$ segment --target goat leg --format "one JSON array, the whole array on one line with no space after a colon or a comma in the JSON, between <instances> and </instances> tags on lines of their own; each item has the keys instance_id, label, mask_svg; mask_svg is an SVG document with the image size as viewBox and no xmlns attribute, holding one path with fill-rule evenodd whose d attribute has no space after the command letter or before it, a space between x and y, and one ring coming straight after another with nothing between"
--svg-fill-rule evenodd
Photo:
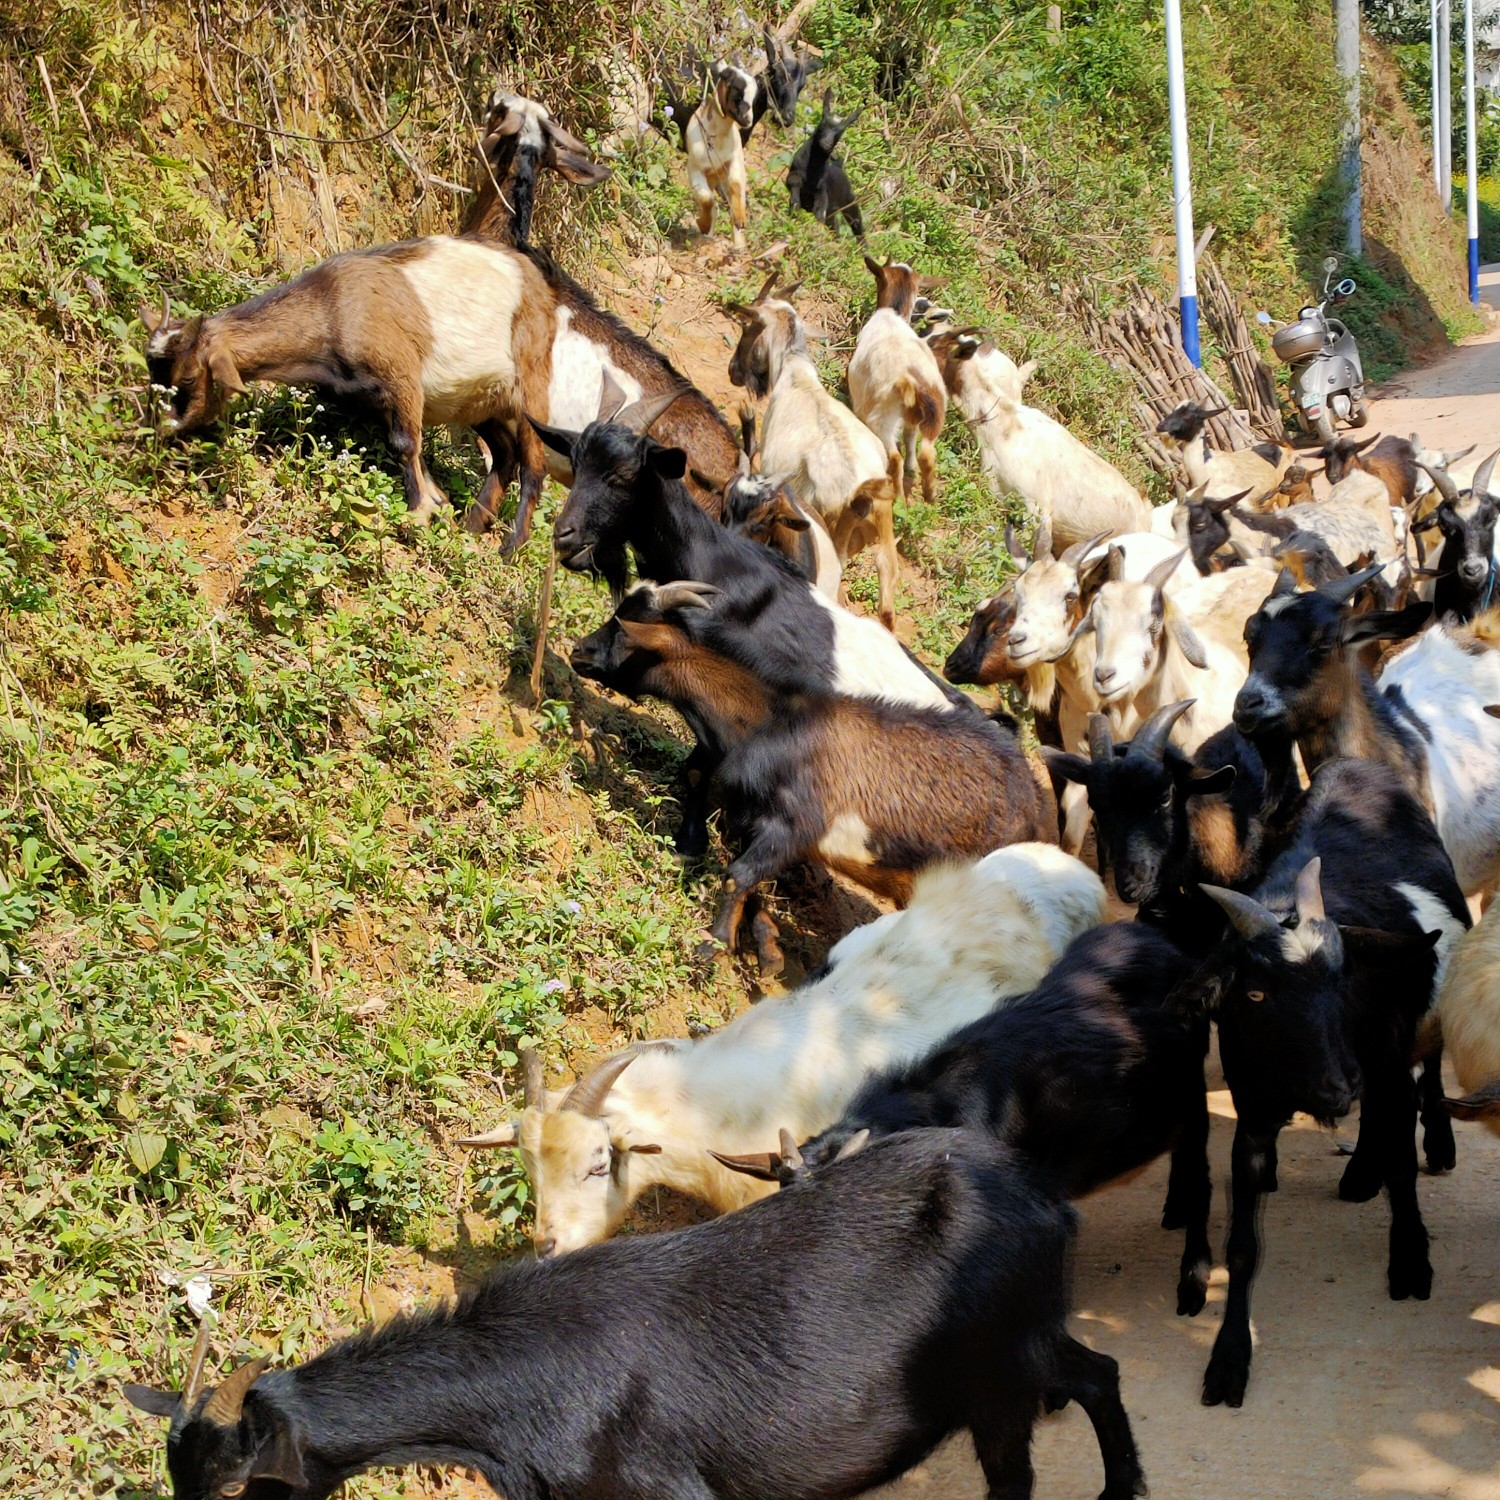
<instances>
[{"instance_id":1,"label":"goat leg","mask_svg":"<svg viewBox=\"0 0 1500 1500\"><path fill-rule=\"evenodd\" d=\"M489 450L491 464L477 498L465 516L465 528L473 534L481 534L489 530L498 516L505 493L515 476L520 454L517 439L498 420L488 420L474 425L474 430Z\"/></svg>"},{"instance_id":2,"label":"goat leg","mask_svg":"<svg viewBox=\"0 0 1500 1500\"><path fill-rule=\"evenodd\" d=\"M1183 1119L1177 1144L1172 1154L1168 1192L1162 1219L1163 1228L1184 1228L1185 1234L1177 1294L1178 1316L1196 1316L1205 1306L1207 1285L1211 1264L1208 1224L1211 1205L1211 1179L1207 1153L1210 1123L1205 1092L1200 1072L1195 1088L1187 1090L1182 1105Z\"/></svg>"},{"instance_id":3,"label":"goat leg","mask_svg":"<svg viewBox=\"0 0 1500 1500\"><path fill-rule=\"evenodd\" d=\"M679 855L688 860L701 858L707 850L708 842L707 820L709 784L720 757L700 740L690 753L684 765L679 797L681 816L674 844Z\"/></svg>"},{"instance_id":4,"label":"goat leg","mask_svg":"<svg viewBox=\"0 0 1500 1500\"><path fill-rule=\"evenodd\" d=\"M1247 1126L1242 1119L1237 1125L1231 1155L1231 1207L1227 1257L1229 1282L1224 1318L1205 1373L1202 1398L1204 1405L1242 1406L1248 1379L1252 1354L1250 1319L1251 1292L1260 1254L1258 1218L1266 1153L1274 1148L1279 1126L1263 1132Z\"/></svg>"},{"instance_id":5,"label":"goat leg","mask_svg":"<svg viewBox=\"0 0 1500 1500\"><path fill-rule=\"evenodd\" d=\"M1014 1403L971 1424L971 1433L987 1485L987 1500L1031 1500L1034 1487L1034 1473L1030 1451L1035 1417L1034 1408L1016 1393Z\"/></svg>"},{"instance_id":6,"label":"goat leg","mask_svg":"<svg viewBox=\"0 0 1500 1500\"><path fill-rule=\"evenodd\" d=\"M1338 1195L1342 1200L1350 1202L1368 1202L1379 1193L1383 1179L1383 1164L1368 1104L1362 1106L1355 1146L1340 1180Z\"/></svg>"},{"instance_id":7,"label":"goat leg","mask_svg":"<svg viewBox=\"0 0 1500 1500\"><path fill-rule=\"evenodd\" d=\"M1053 1390L1076 1402L1085 1412L1094 1428L1105 1470L1105 1485L1099 1500L1127 1500L1145 1493L1146 1486L1129 1419L1121 1400L1118 1363L1113 1358L1090 1349L1072 1338L1066 1338L1061 1353L1062 1379L1053 1383Z\"/></svg>"},{"instance_id":8,"label":"goat leg","mask_svg":"<svg viewBox=\"0 0 1500 1500\"><path fill-rule=\"evenodd\" d=\"M1396 1065L1388 1078L1372 1078L1366 1090L1362 1112L1370 1118L1381 1148L1380 1153L1391 1212L1388 1276L1391 1300L1429 1299L1434 1275L1429 1257L1429 1240L1416 1195L1417 1170L1415 1130L1417 1108L1416 1085L1407 1066Z\"/></svg>"},{"instance_id":9,"label":"goat leg","mask_svg":"<svg viewBox=\"0 0 1500 1500\"><path fill-rule=\"evenodd\" d=\"M524 546L531 533L534 510L546 477L545 451L540 439L528 423L522 423L517 430L519 451L520 487L517 513L501 549L503 556L511 557Z\"/></svg>"},{"instance_id":10,"label":"goat leg","mask_svg":"<svg viewBox=\"0 0 1500 1500\"><path fill-rule=\"evenodd\" d=\"M1428 1171L1432 1173L1450 1171L1456 1166L1456 1149L1451 1117L1444 1105L1441 1069L1442 1055L1440 1050L1424 1060L1419 1083L1420 1115L1423 1131L1423 1150Z\"/></svg>"},{"instance_id":11,"label":"goat leg","mask_svg":"<svg viewBox=\"0 0 1500 1500\"><path fill-rule=\"evenodd\" d=\"M796 859L796 851L790 847L790 830L778 821L762 820L747 848L730 866L726 874L719 914L710 930L710 938L731 956L735 953L746 901L756 887L785 870Z\"/></svg>"},{"instance_id":12,"label":"goat leg","mask_svg":"<svg viewBox=\"0 0 1500 1500\"><path fill-rule=\"evenodd\" d=\"M755 896L751 923L752 937L756 949L758 972L762 979L773 979L779 977L784 968L785 958L779 943L779 928L767 909L763 897L758 891Z\"/></svg>"},{"instance_id":13,"label":"goat leg","mask_svg":"<svg viewBox=\"0 0 1500 1500\"><path fill-rule=\"evenodd\" d=\"M426 473L421 459L422 427L420 402L398 397L393 400L390 416L388 440L401 465L403 484L409 519L413 524L427 526L447 499Z\"/></svg>"}]
</instances>

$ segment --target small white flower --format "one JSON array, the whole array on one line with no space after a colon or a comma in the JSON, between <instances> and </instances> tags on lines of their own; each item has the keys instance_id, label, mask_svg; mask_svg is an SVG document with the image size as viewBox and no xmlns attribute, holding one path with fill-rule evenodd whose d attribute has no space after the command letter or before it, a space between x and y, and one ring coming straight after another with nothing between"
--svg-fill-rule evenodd
<instances>
[{"instance_id":1,"label":"small white flower","mask_svg":"<svg viewBox=\"0 0 1500 1500\"><path fill-rule=\"evenodd\" d=\"M201 1318L208 1311L213 1295L211 1280L207 1274L199 1273L188 1280L183 1288L188 1305L194 1315Z\"/></svg>"},{"instance_id":2,"label":"small white flower","mask_svg":"<svg viewBox=\"0 0 1500 1500\"><path fill-rule=\"evenodd\" d=\"M567 987L566 982L559 978L553 978L544 982L541 988L541 994L552 994L564 992Z\"/></svg>"},{"instance_id":3,"label":"small white flower","mask_svg":"<svg viewBox=\"0 0 1500 1500\"><path fill-rule=\"evenodd\" d=\"M672 118L674 115L674 107L669 104L664 107L664 113L667 118Z\"/></svg>"},{"instance_id":4,"label":"small white flower","mask_svg":"<svg viewBox=\"0 0 1500 1500\"><path fill-rule=\"evenodd\" d=\"M562 910L571 916L577 916L581 915L583 908L580 902L573 900L567 900L562 903Z\"/></svg>"}]
</instances>

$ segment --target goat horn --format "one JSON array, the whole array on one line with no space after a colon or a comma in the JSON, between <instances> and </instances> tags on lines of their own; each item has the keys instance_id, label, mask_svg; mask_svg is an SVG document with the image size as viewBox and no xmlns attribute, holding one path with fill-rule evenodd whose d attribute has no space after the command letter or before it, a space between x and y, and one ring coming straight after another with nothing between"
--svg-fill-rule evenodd
<instances>
[{"instance_id":1,"label":"goat horn","mask_svg":"<svg viewBox=\"0 0 1500 1500\"><path fill-rule=\"evenodd\" d=\"M779 1155L771 1152L740 1155L724 1154L709 1148L708 1154L725 1167L731 1171L763 1180L780 1182L782 1161Z\"/></svg>"},{"instance_id":2,"label":"goat horn","mask_svg":"<svg viewBox=\"0 0 1500 1500\"><path fill-rule=\"evenodd\" d=\"M613 422L624 408L628 399L626 393L615 380L607 368L602 374L601 391L596 420L600 422Z\"/></svg>"},{"instance_id":3,"label":"goat horn","mask_svg":"<svg viewBox=\"0 0 1500 1500\"><path fill-rule=\"evenodd\" d=\"M1007 550L1014 561L1029 567L1032 561L1032 556L1016 536L1014 527L1011 523L1007 522L1004 533Z\"/></svg>"},{"instance_id":4,"label":"goat horn","mask_svg":"<svg viewBox=\"0 0 1500 1500\"><path fill-rule=\"evenodd\" d=\"M1290 569L1282 568L1278 573L1277 578L1269 597L1280 597L1297 593L1297 579Z\"/></svg>"},{"instance_id":5,"label":"goat horn","mask_svg":"<svg viewBox=\"0 0 1500 1500\"><path fill-rule=\"evenodd\" d=\"M523 1103L527 1109L539 1109L544 1106L545 1094L543 1062L534 1048L524 1047L519 1050L523 1076Z\"/></svg>"},{"instance_id":6,"label":"goat horn","mask_svg":"<svg viewBox=\"0 0 1500 1500\"><path fill-rule=\"evenodd\" d=\"M1379 574L1386 564L1376 562L1368 567L1352 573L1348 577L1334 580L1320 586L1318 592L1335 603L1341 605L1347 604L1364 584Z\"/></svg>"},{"instance_id":7,"label":"goat horn","mask_svg":"<svg viewBox=\"0 0 1500 1500\"><path fill-rule=\"evenodd\" d=\"M1172 729L1184 713L1194 706L1196 699L1190 698L1167 706L1154 712L1137 731L1131 742L1131 748L1159 762L1163 759Z\"/></svg>"},{"instance_id":8,"label":"goat horn","mask_svg":"<svg viewBox=\"0 0 1500 1500\"><path fill-rule=\"evenodd\" d=\"M1484 461L1476 472L1470 487L1470 495L1483 500L1488 495L1491 476L1500 457L1499 449Z\"/></svg>"},{"instance_id":9,"label":"goat horn","mask_svg":"<svg viewBox=\"0 0 1500 1500\"><path fill-rule=\"evenodd\" d=\"M1300 923L1327 919L1320 884L1321 858L1315 855L1300 872L1295 885L1295 905Z\"/></svg>"},{"instance_id":10,"label":"goat horn","mask_svg":"<svg viewBox=\"0 0 1500 1500\"><path fill-rule=\"evenodd\" d=\"M203 1408L202 1417L220 1427L235 1425L239 1421L245 1397L252 1385L271 1364L270 1357L259 1357L241 1366L233 1372L215 1389Z\"/></svg>"},{"instance_id":11,"label":"goat horn","mask_svg":"<svg viewBox=\"0 0 1500 1500\"><path fill-rule=\"evenodd\" d=\"M776 265L771 271L750 304L756 306L762 305L770 296L780 272L780 266Z\"/></svg>"},{"instance_id":12,"label":"goat horn","mask_svg":"<svg viewBox=\"0 0 1500 1500\"><path fill-rule=\"evenodd\" d=\"M1426 472L1443 499L1450 502L1456 502L1459 498L1459 490L1446 469L1429 467L1426 463L1419 461L1419 467Z\"/></svg>"},{"instance_id":13,"label":"goat horn","mask_svg":"<svg viewBox=\"0 0 1500 1500\"><path fill-rule=\"evenodd\" d=\"M663 612L673 609L700 608L705 609L710 607L711 602L721 591L716 587L705 583L693 581L676 581L658 587L655 596L656 607Z\"/></svg>"},{"instance_id":14,"label":"goat horn","mask_svg":"<svg viewBox=\"0 0 1500 1500\"><path fill-rule=\"evenodd\" d=\"M1090 713L1087 722L1087 736L1091 759L1096 764L1109 764L1113 759L1113 742L1109 722L1103 713Z\"/></svg>"},{"instance_id":15,"label":"goat horn","mask_svg":"<svg viewBox=\"0 0 1500 1500\"><path fill-rule=\"evenodd\" d=\"M833 1161L840 1161L858 1154L869 1142L871 1134L869 1128L862 1128L848 1139L839 1149L835 1156Z\"/></svg>"},{"instance_id":16,"label":"goat horn","mask_svg":"<svg viewBox=\"0 0 1500 1500\"><path fill-rule=\"evenodd\" d=\"M1280 924L1272 912L1256 900L1239 892L1200 882L1200 889L1223 909L1234 929L1247 940L1253 940L1261 935L1279 931Z\"/></svg>"},{"instance_id":17,"label":"goat horn","mask_svg":"<svg viewBox=\"0 0 1500 1500\"><path fill-rule=\"evenodd\" d=\"M1106 530L1085 540L1068 547L1059 558L1060 562L1075 569L1094 548L1111 534ZM1038 545L1038 554L1043 549Z\"/></svg>"},{"instance_id":18,"label":"goat horn","mask_svg":"<svg viewBox=\"0 0 1500 1500\"><path fill-rule=\"evenodd\" d=\"M488 1131L458 1139L456 1144L466 1149L488 1149L514 1146L518 1138L518 1130L515 1122L511 1121L495 1127Z\"/></svg>"},{"instance_id":19,"label":"goat horn","mask_svg":"<svg viewBox=\"0 0 1500 1500\"><path fill-rule=\"evenodd\" d=\"M1053 548L1052 526L1049 518L1044 517L1036 529L1033 542L1032 555L1033 560L1051 556Z\"/></svg>"},{"instance_id":20,"label":"goat horn","mask_svg":"<svg viewBox=\"0 0 1500 1500\"><path fill-rule=\"evenodd\" d=\"M644 398L619 412L613 420L644 436L672 405L691 388L684 386L677 386L670 391L651 398Z\"/></svg>"},{"instance_id":21,"label":"goat horn","mask_svg":"<svg viewBox=\"0 0 1500 1500\"><path fill-rule=\"evenodd\" d=\"M791 1170L801 1170L804 1166L803 1156L791 1132L783 1126L779 1132L779 1144L782 1161Z\"/></svg>"},{"instance_id":22,"label":"goat horn","mask_svg":"<svg viewBox=\"0 0 1500 1500\"><path fill-rule=\"evenodd\" d=\"M620 1076L647 1046L637 1043L608 1058L574 1084L562 1101L559 1109L582 1114L590 1118L598 1118L607 1095Z\"/></svg>"},{"instance_id":23,"label":"goat horn","mask_svg":"<svg viewBox=\"0 0 1500 1500\"><path fill-rule=\"evenodd\" d=\"M180 1409L185 1413L190 1413L202 1391L204 1370L209 1352L212 1326L209 1316L205 1314L200 1321L189 1360L188 1371L180 1397Z\"/></svg>"}]
</instances>

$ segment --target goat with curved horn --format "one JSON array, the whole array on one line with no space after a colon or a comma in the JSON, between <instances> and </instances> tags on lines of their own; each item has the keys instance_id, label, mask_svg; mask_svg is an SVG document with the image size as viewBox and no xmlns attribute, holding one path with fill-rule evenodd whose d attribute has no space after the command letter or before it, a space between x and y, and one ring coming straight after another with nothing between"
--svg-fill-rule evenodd
<instances>
[{"instance_id":1,"label":"goat with curved horn","mask_svg":"<svg viewBox=\"0 0 1500 1500\"><path fill-rule=\"evenodd\" d=\"M685 386L678 386L656 397L644 398L617 412L613 421L643 435L691 388Z\"/></svg>"},{"instance_id":2,"label":"goat with curved horn","mask_svg":"<svg viewBox=\"0 0 1500 1500\"><path fill-rule=\"evenodd\" d=\"M202 1418L221 1427L233 1426L239 1423L245 1398L251 1386L270 1367L271 1359L263 1356L252 1360L233 1371L213 1392L203 1407Z\"/></svg>"},{"instance_id":3,"label":"goat with curved horn","mask_svg":"<svg viewBox=\"0 0 1500 1500\"><path fill-rule=\"evenodd\" d=\"M608 1058L576 1082L570 1089L560 1105L561 1109L593 1118L599 1118L606 1097L617 1080L636 1058L654 1044L637 1043Z\"/></svg>"},{"instance_id":4,"label":"goat with curved horn","mask_svg":"<svg viewBox=\"0 0 1500 1500\"><path fill-rule=\"evenodd\" d=\"M1262 935L1280 932L1280 923L1269 909L1251 897L1235 891L1206 883L1200 883L1200 889L1223 909L1230 923L1239 934L1249 942Z\"/></svg>"},{"instance_id":5,"label":"goat with curved horn","mask_svg":"<svg viewBox=\"0 0 1500 1500\"><path fill-rule=\"evenodd\" d=\"M1088 716L1087 727L1087 736L1091 760L1096 764L1107 764L1113 761L1114 749L1112 735L1108 719L1103 713L1092 713Z\"/></svg>"},{"instance_id":6,"label":"goat with curved horn","mask_svg":"<svg viewBox=\"0 0 1500 1500\"><path fill-rule=\"evenodd\" d=\"M1353 573L1344 578L1333 580L1320 586L1318 592L1335 603L1342 605L1350 602L1361 587L1372 579L1381 574L1384 564L1377 562L1368 567Z\"/></svg>"},{"instance_id":7,"label":"goat with curved horn","mask_svg":"<svg viewBox=\"0 0 1500 1500\"><path fill-rule=\"evenodd\" d=\"M1483 500L1490 492L1490 481L1497 463L1500 459L1500 449L1497 450L1484 460L1476 471L1470 487L1470 495Z\"/></svg>"},{"instance_id":8,"label":"goat with curved horn","mask_svg":"<svg viewBox=\"0 0 1500 1500\"><path fill-rule=\"evenodd\" d=\"M1153 713L1137 730L1131 742L1131 748L1159 762L1163 759L1172 730L1177 722L1196 702L1196 698L1189 698L1166 706Z\"/></svg>"}]
</instances>

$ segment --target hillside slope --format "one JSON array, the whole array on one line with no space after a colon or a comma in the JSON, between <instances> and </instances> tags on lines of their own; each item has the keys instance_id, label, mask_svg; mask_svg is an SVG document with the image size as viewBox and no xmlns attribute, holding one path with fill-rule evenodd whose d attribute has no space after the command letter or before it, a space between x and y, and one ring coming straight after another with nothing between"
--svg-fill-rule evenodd
<instances>
[{"instance_id":1,"label":"hillside slope","mask_svg":"<svg viewBox=\"0 0 1500 1500\"><path fill-rule=\"evenodd\" d=\"M429 1288L515 1244L526 1190L510 1159L472 1160L449 1145L464 1124L501 1108L525 1039L562 1066L626 1037L714 1024L744 1001L746 977L692 965L719 866L683 873L669 850L671 774L685 747L672 718L605 702L552 657L540 707L524 691L546 527L515 567L451 526L404 538L396 474L376 425L304 393L257 391L215 432L174 447L153 439L138 301L216 309L336 250L453 227L469 175L465 133L497 70L591 136L604 124L603 56L652 57L706 28L692 7L393 4L377 11L309 0L275 8L0 3L0 415L0 1045L0 1485L8 1495L158 1494L159 1440L100 1379L176 1372L191 1334L182 1283L206 1271L223 1312L222 1352L295 1355L376 1310L394 1278ZM820 0L806 27L831 60L816 84L868 109L845 145L877 253L898 253L948 280L947 300L1042 366L1034 396L1137 475L1121 384L1059 314L1059 287L1087 284L1103 303L1135 277L1170 284L1170 219L1156 6L1067 7L1057 40L1040 5L916 0ZM1295 304L1330 235L1331 76L1303 59L1330 53L1323 6L1260 0L1253 12L1194 9L1189 32L1200 212L1247 297L1279 310ZM546 184L537 236L717 397L729 400L721 299L753 289L761 272L689 237L680 158L653 136L591 197ZM1373 58L1368 326L1385 361L1465 328L1457 240L1424 197L1416 132ZM956 422L941 448L941 504L903 512L902 629L935 661L1010 567L1001 536L1010 509L976 480L971 440ZM857 247L787 213L779 176L801 132L763 135L754 152L752 251L786 240L835 375L872 294ZM812 883L782 898L794 957L809 961L870 908ZM568 643L602 618L605 595L571 575L560 580L551 638ZM433 435L436 477L462 503L483 473L467 435Z\"/></svg>"}]
</instances>

